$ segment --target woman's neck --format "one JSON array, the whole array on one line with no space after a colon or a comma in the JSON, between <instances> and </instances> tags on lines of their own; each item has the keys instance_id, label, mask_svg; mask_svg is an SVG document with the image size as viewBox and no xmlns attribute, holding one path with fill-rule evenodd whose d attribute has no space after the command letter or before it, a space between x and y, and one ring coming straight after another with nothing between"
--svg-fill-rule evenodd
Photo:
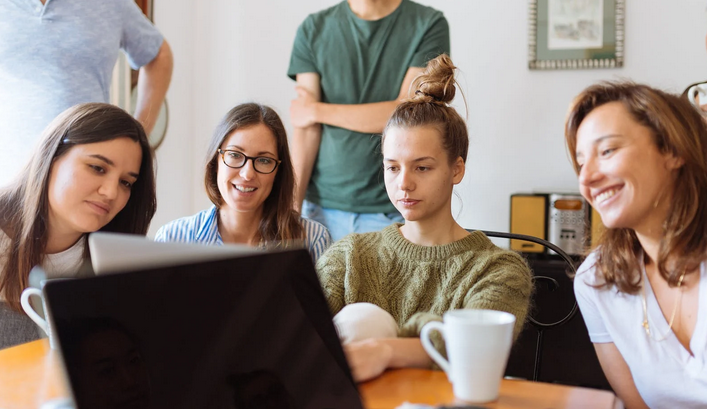
<instances>
[{"instance_id":1,"label":"woman's neck","mask_svg":"<svg viewBox=\"0 0 707 409\"><path fill-rule=\"evenodd\" d=\"M243 212L229 211L223 208L218 210L218 230L224 243L229 243L246 244L252 246L257 246L261 240L259 228L262 217L262 209L256 212Z\"/></svg>"},{"instance_id":2,"label":"woman's neck","mask_svg":"<svg viewBox=\"0 0 707 409\"><path fill-rule=\"evenodd\" d=\"M450 213L446 217L412 222L408 221L400 228L401 233L406 239L415 244L425 246L432 246L443 245L451 243L466 237L469 233L458 224L453 218Z\"/></svg>"},{"instance_id":3,"label":"woman's neck","mask_svg":"<svg viewBox=\"0 0 707 409\"><path fill-rule=\"evenodd\" d=\"M44 251L45 254L54 254L62 252L70 248L75 244L83 237L83 233L52 233L49 228L48 239Z\"/></svg>"}]
</instances>

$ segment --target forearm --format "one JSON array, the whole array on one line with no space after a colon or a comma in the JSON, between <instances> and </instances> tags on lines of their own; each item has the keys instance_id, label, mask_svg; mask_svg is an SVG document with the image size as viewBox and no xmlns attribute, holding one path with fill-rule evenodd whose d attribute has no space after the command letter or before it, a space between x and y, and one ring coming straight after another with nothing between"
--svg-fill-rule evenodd
<instances>
[{"instance_id":1,"label":"forearm","mask_svg":"<svg viewBox=\"0 0 707 409\"><path fill-rule=\"evenodd\" d=\"M429 368L432 364L432 360L424 349L419 338L392 338L379 340L392 348L392 353L388 367L391 368L404 368L408 367Z\"/></svg>"},{"instance_id":2,"label":"forearm","mask_svg":"<svg viewBox=\"0 0 707 409\"><path fill-rule=\"evenodd\" d=\"M138 94L135 112L135 117L143 126L148 136L155 125L160 108L163 102L171 80L173 65L173 58L169 45L164 41L155 59L141 68L139 72L138 82L137 86Z\"/></svg>"},{"instance_id":3,"label":"forearm","mask_svg":"<svg viewBox=\"0 0 707 409\"><path fill-rule=\"evenodd\" d=\"M395 100L374 103L345 105L341 104L317 103L314 110L315 114L315 122L339 127L362 133L381 134L388 120L400 102Z\"/></svg>"},{"instance_id":4,"label":"forearm","mask_svg":"<svg viewBox=\"0 0 707 409\"><path fill-rule=\"evenodd\" d=\"M290 149L295 176L296 184L294 203L296 209L300 211L304 200L314 164L318 152L321 139L321 128L318 124L305 128L294 128Z\"/></svg>"}]
</instances>

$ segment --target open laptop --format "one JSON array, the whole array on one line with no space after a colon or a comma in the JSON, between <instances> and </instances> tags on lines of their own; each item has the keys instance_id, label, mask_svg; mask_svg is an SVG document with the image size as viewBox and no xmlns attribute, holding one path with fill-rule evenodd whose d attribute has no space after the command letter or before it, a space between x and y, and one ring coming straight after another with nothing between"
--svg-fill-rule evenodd
<instances>
[{"instance_id":1,"label":"open laptop","mask_svg":"<svg viewBox=\"0 0 707 409\"><path fill-rule=\"evenodd\" d=\"M331 315L307 250L298 250L214 256L218 259L158 266L153 263L150 268L116 274L46 283L44 291L76 408L215 408L284 409L363 408L333 324ZM160 252L159 247L173 245L140 240L139 253ZM189 246L191 252L211 248L199 245L179 245L181 253Z\"/></svg>"}]
</instances>

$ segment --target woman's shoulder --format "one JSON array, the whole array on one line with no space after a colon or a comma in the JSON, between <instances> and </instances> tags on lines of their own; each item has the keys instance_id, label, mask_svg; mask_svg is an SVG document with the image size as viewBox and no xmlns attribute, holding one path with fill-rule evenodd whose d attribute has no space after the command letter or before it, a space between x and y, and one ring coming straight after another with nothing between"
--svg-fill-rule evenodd
<instances>
[{"instance_id":1,"label":"woman's shoulder","mask_svg":"<svg viewBox=\"0 0 707 409\"><path fill-rule=\"evenodd\" d=\"M305 232L307 238L313 238L325 236L330 236L327 228L322 224L314 220L304 217L300 217L300 222Z\"/></svg>"},{"instance_id":2,"label":"woman's shoulder","mask_svg":"<svg viewBox=\"0 0 707 409\"><path fill-rule=\"evenodd\" d=\"M155 241L193 241L197 239L198 234L206 228L213 226L217 226L217 211L215 205L211 207L193 215L180 218L172 221L159 228L155 237Z\"/></svg>"},{"instance_id":3,"label":"woman's shoulder","mask_svg":"<svg viewBox=\"0 0 707 409\"><path fill-rule=\"evenodd\" d=\"M376 231L378 232L356 233L350 233L332 244L327 252L328 253L351 254L356 254L359 256L364 256L367 254L372 254L377 255L382 246L384 246L383 231Z\"/></svg>"},{"instance_id":4,"label":"woman's shoulder","mask_svg":"<svg viewBox=\"0 0 707 409\"><path fill-rule=\"evenodd\" d=\"M576 290L579 287L590 287L594 288L601 283L598 277L596 265L597 261L597 250L594 250L587 256L578 269L574 279L574 286Z\"/></svg>"}]
</instances>

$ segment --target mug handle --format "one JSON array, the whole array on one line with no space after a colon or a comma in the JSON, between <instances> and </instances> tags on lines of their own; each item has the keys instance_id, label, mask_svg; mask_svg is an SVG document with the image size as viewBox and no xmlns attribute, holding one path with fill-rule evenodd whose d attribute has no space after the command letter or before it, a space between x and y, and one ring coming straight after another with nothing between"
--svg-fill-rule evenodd
<instances>
[{"instance_id":1,"label":"mug handle","mask_svg":"<svg viewBox=\"0 0 707 409\"><path fill-rule=\"evenodd\" d=\"M420 335L421 342L423 347L428 354L447 374L451 381L451 375L449 363L436 349L430 340L429 335L431 331L435 330L439 331L444 338L444 323L437 321L431 321L423 326Z\"/></svg>"},{"instance_id":2,"label":"mug handle","mask_svg":"<svg viewBox=\"0 0 707 409\"><path fill-rule=\"evenodd\" d=\"M29 299L32 295L36 295L42 298L42 291L38 289L34 288L26 288L21 295L21 305L26 314L47 334L49 334L49 330L47 321L45 320L34 310L29 301Z\"/></svg>"}]
</instances>

